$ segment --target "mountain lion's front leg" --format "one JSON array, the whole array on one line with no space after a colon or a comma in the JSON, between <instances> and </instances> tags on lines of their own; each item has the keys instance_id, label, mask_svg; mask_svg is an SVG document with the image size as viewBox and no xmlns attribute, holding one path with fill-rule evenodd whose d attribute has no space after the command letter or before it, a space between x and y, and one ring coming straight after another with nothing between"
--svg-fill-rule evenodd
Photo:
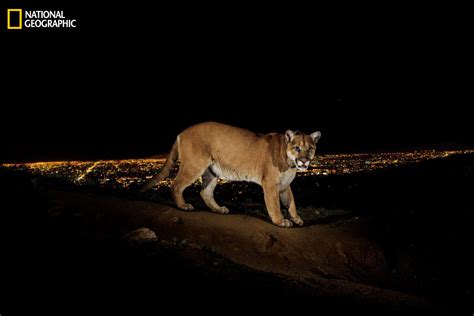
<instances>
[{"instance_id":1,"label":"mountain lion's front leg","mask_svg":"<svg viewBox=\"0 0 474 316\"><path fill-rule=\"evenodd\" d=\"M270 217L273 223L278 226L283 227L292 227L293 223L289 220L285 219L284 218L281 212L280 205L279 195L276 183L263 183L263 187L265 198L266 207Z\"/></svg>"},{"instance_id":2,"label":"mountain lion's front leg","mask_svg":"<svg viewBox=\"0 0 474 316\"><path fill-rule=\"evenodd\" d=\"M291 219L294 223L300 226L304 226L304 222L301 218L297 213L296 206L293 193L290 186L289 185L286 189L280 192L280 198L285 208L287 208L289 213L290 213Z\"/></svg>"}]
</instances>

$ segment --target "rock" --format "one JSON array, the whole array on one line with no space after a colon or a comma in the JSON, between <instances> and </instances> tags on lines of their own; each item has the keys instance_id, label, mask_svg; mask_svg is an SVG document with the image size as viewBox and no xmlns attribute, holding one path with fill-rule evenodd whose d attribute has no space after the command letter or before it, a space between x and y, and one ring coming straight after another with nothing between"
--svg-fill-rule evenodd
<instances>
[{"instance_id":1,"label":"rock","mask_svg":"<svg viewBox=\"0 0 474 316\"><path fill-rule=\"evenodd\" d=\"M132 243L136 243L156 241L158 240L158 238L155 232L147 228L140 228L125 235L124 238L127 241Z\"/></svg>"}]
</instances>

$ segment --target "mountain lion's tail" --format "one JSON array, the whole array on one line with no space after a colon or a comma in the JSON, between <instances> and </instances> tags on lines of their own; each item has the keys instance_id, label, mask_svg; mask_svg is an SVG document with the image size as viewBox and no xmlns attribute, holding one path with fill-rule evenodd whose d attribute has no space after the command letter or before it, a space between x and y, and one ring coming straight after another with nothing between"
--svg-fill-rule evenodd
<instances>
[{"instance_id":1,"label":"mountain lion's tail","mask_svg":"<svg viewBox=\"0 0 474 316\"><path fill-rule=\"evenodd\" d=\"M172 148L172 149L165 163L159 173L149 180L140 190L140 192L145 192L149 190L169 176L171 168L173 167L178 159L179 155L178 145L178 141L176 141Z\"/></svg>"}]
</instances>

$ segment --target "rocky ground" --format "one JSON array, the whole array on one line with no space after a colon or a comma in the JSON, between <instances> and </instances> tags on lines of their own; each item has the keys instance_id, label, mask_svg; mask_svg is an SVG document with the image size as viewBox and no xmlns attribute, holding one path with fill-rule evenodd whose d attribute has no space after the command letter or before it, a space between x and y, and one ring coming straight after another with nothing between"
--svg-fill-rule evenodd
<instances>
[{"instance_id":1,"label":"rocky ground","mask_svg":"<svg viewBox=\"0 0 474 316\"><path fill-rule=\"evenodd\" d=\"M17 280L9 285L11 297L23 296L45 283L49 285L48 297L69 301L99 299L106 293L114 295L117 299L144 301L165 301L170 297L221 297L283 295L311 296L311 302L322 309L350 311L368 310L398 313L407 311L439 313L472 312L473 282L470 236L474 210L470 195L474 166L472 157L459 157L375 174L319 179L302 178L295 181L295 194L300 206L300 213L307 223L306 227L290 229L277 228L268 222L258 188L251 188L241 199L227 204L233 214L225 216L214 214L201 205L194 189L187 191L187 198L197 206L197 212L181 212L173 206L166 191L143 195L133 192L113 192L86 188L78 188L49 183L20 174L2 172L1 182L6 208L2 210L5 258L1 266L4 273L16 275ZM226 201L226 186L217 191L218 200ZM89 290L85 293L79 291L84 285Z\"/></svg>"}]
</instances>

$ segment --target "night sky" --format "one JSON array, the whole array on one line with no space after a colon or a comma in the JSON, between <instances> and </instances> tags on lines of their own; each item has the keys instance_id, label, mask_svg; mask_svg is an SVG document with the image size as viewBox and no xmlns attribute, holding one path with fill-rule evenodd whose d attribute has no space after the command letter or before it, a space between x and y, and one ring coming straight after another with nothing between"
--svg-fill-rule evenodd
<instances>
[{"instance_id":1,"label":"night sky","mask_svg":"<svg viewBox=\"0 0 474 316\"><path fill-rule=\"evenodd\" d=\"M9 80L4 90L1 133L4 143L20 143L7 145L1 156L2 161L29 160L86 159L146 156L167 152L178 133L192 124L212 120L239 126L263 133L298 129L305 132L322 131L320 152L376 151L424 148L474 147L474 130L469 108L472 104L472 79L465 75L472 74L472 54L463 17L451 16L449 21L426 11L408 13L404 16L383 14L366 17L352 11L296 10L257 8L235 8L215 14L205 8L180 8L150 7L138 16L128 15L124 21L119 18L130 10L128 6L99 7L93 12L80 2L61 7L77 16L83 25L76 31L36 32L26 31L20 34L3 34L8 41L4 58Z\"/></svg>"}]
</instances>

